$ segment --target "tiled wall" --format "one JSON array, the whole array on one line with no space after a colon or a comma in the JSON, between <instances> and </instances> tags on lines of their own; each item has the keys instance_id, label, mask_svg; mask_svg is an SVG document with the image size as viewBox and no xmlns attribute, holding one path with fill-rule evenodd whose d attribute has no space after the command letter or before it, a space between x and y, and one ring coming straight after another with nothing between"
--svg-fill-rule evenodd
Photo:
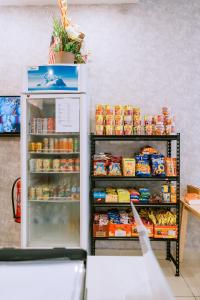
<instances>
[{"instance_id":1,"label":"tiled wall","mask_svg":"<svg viewBox=\"0 0 200 300\"><path fill-rule=\"evenodd\" d=\"M155 1L145 0L135 5L113 6L75 6L70 9L72 19L79 24L86 33L91 54L89 69L91 104L92 102L91 116L93 125L95 103L130 103L140 106L144 113L157 113L164 105L171 106L177 119L177 126L182 135L181 148L181 165L182 185L183 191L187 183L200 184L199 174L200 166L199 151L200 137L199 118L200 106L199 101L200 91L199 87L200 71L199 56L200 46L200 0L163 0ZM52 26L52 17L57 13L56 9L51 7L41 8L13 8L0 8L0 94L17 94L21 92L23 67L27 65L47 64L48 48ZM0 140L0 163L1 167L0 178L0 235L0 245L6 245L12 243L17 245L19 237L19 226L12 222L10 199L11 184L15 177L19 175L19 142L14 140ZM192 220L189 227L190 235L187 243L196 247L200 242L194 233L199 233L197 221Z\"/></svg>"}]
</instances>

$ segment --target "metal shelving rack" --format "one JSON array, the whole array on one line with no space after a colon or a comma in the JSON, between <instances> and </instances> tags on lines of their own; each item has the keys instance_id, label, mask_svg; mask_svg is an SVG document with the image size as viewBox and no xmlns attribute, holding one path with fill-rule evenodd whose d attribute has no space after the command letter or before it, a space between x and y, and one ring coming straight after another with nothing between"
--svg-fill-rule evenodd
<instances>
[{"instance_id":1,"label":"metal shelving rack","mask_svg":"<svg viewBox=\"0 0 200 300\"><path fill-rule=\"evenodd\" d=\"M130 208L130 203L94 203L93 198L93 190L96 186L96 182L105 182L109 181L118 182L134 182L139 181L150 182L148 181L157 182L161 181L166 182L176 181L176 189L177 203L155 204L145 204L137 203L139 204L134 204L136 208L139 207L172 208L176 208L177 222L178 232L177 239L157 238L150 238L151 241L166 241L166 259L171 261L175 264L176 270L175 276L179 276L179 254L180 232L180 134L178 133L175 135L168 135L158 136L154 135L150 136L144 135L120 136L110 135L112 136L102 136L91 134L91 165L90 188L90 225L91 247L91 254L95 256L95 245L96 241L101 240L136 241L139 239L136 237L93 237L93 218L95 211L99 209L122 208ZM171 158L172 150L172 142L175 141L176 143L177 172L177 177L127 177L119 176L115 177L111 176L93 176L93 156L96 152L96 141L147 141L166 142L167 150L167 156ZM171 243L174 242L176 246L175 249L175 256L172 255L171 250Z\"/></svg>"}]
</instances>

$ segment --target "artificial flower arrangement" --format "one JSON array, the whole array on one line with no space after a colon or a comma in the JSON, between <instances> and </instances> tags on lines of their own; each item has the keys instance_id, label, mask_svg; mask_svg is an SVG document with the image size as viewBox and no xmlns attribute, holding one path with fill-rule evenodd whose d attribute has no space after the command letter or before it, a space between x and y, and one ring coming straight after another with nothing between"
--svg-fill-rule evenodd
<instances>
[{"instance_id":1,"label":"artificial flower arrangement","mask_svg":"<svg viewBox=\"0 0 200 300\"><path fill-rule=\"evenodd\" d=\"M86 63L88 58L88 54L85 50L85 44L84 40L85 36L79 29L77 25L72 24L70 20L68 24L69 25L65 26L64 26L60 20L56 19L54 19L53 29L52 42L53 51L55 56L55 62L62 62L57 58L62 56L60 55L65 55L66 58L68 54L68 59L72 61L67 61L69 64L69 62L74 63Z\"/></svg>"}]
</instances>

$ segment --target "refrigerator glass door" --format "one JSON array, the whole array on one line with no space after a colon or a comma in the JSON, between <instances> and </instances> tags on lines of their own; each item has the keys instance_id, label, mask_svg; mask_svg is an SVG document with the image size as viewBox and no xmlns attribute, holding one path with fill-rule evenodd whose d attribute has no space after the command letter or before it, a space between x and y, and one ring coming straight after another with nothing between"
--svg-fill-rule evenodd
<instances>
[{"instance_id":1,"label":"refrigerator glass door","mask_svg":"<svg viewBox=\"0 0 200 300\"><path fill-rule=\"evenodd\" d=\"M80 247L80 134L79 130L80 110L80 98L73 97L59 98L59 94L57 98L35 98L27 99L28 132L27 133L27 196L28 201L27 210L28 227L27 234L28 235L28 247L47 247L49 246Z\"/></svg>"}]
</instances>

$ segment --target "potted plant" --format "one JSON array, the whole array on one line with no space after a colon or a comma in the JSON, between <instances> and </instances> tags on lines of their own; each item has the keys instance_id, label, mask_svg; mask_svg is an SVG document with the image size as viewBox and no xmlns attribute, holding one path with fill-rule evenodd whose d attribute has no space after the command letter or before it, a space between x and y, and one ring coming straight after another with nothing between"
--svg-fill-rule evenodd
<instances>
[{"instance_id":1,"label":"potted plant","mask_svg":"<svg viewBox=\"0 0 200 300\"><path fill-rule=\"evenodd\" d=\"M55 19L54 18L53 33L53 42L54 46L53 48L55 56L55 63L85 63L87 59L87 55L84 55L83 51L84 45L84 39L85 35L79 31L76 27L76 26L69 24L66 29L59 20Z\"/></svg>"}]
</instances>

